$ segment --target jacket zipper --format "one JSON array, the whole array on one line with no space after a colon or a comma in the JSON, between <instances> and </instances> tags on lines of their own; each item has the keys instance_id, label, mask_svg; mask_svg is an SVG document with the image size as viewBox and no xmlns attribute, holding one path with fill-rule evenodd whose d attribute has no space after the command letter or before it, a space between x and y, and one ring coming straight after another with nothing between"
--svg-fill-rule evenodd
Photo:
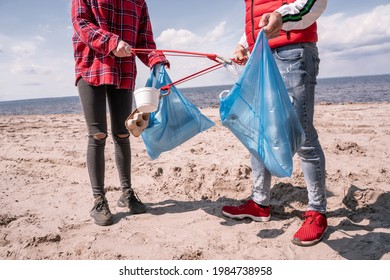
<instances>
[{"instance_id":1,"label":"jacket zipper","mask_svg":"<svg viewBox=\"0 0 390 280\"><path fill-rule=\"evenodd\" d=\"M251 18L252 30L251 34L252 33L253 42L256 42L255 34L255 30L254 15L254 0L252 0L251 3Z\"/></svg>"},{"instance_id":2,"label":"jacket zipper","mask_svg":"<svg viewBox=\"0 0 390 280\"><path fill-rule=\"evenodd\" d=\"M290 40L290 31L285 31L287 39ZM282 2L282 5L286 5L289 3L287 2Z\"/></svg>"}]
</instances>

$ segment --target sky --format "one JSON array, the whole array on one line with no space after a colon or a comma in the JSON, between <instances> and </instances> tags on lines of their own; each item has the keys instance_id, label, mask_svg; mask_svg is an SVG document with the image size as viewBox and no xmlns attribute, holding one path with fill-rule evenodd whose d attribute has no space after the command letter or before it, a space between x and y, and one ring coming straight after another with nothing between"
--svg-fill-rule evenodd
<instances>
[{"instance_id":1,"label":"sky","mask_svg":"<svg viewBox=\"0 0 390 280\"><path fill-rule=\"evenodd\" d=\"M0 101L67 96L77 96L77 89L74 85L74 64L71 38L73 33L70 17L70 0L0 0ZM390 0L328 0L327 9L318 21L319 40L318 45L321 61L319 78L349 76L389 74L390 50ZM245 8L243 0L147 0L157 48L213 53L226 57L230 57L244 30L244 12ZM169 57L171 67L168 72L173 82L212 65L212 61L203 58ZM179 87L191 87L233 84L235 80L234 74L223 68L184 83ZM137 60L138 72L136 88L144 86L149 74L149 68Z\"/></svg>"}]
</instances>

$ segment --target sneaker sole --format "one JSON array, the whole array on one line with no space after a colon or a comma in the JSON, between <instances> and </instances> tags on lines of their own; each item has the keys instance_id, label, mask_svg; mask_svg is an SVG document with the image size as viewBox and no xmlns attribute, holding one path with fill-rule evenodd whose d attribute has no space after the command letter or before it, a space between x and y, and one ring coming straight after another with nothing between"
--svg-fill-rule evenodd
<instances>
[{"instance_id":1,"label":"sneaker sole","mask_svg":"<svg viewBox=\"0 0 390 280\"><path fill-rule=\"evenodd\" d=\"M328 228L327 227L321 237L315 240L309 241L302 241L298 239L293 239L291 240L293 244L304 247L307 247L312 246L317 244L322 240L324 235L326 232Z\"/></svg>"},{"instance_id":2,"label":"sneaker sole","mask_svg":"<svg viewBox=\"0 0 390 280\"><path fill-rule=\"evenodd\" d=\"M268 222L270 220L270 216L265 217L261 217L249 215L247 214L237 215L233 215L229 213L222 211L222 214L230 218L241 220L245 218L249 218L253 220L253 221L260 222Z\"/></svg>"}]
</instances>

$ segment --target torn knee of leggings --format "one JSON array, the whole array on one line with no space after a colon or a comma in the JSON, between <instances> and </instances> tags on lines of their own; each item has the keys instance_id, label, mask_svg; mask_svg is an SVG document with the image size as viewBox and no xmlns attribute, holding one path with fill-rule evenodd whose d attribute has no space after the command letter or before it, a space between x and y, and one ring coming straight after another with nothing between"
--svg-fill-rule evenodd
<instances>
[{"instance_id":1,"label":"torn knee of leggings","mask_svg":"<svg viewBox=\"0 0 390 280\"><path fill-rule=\"evenodd\" d=\"M129 138L130 134L116 134L118 135L113 135L114 139L119 142L127 142Z\"/></svg>"},{"instance_id":2,"label":"torn knee of leggings","mask_svg":"<svg viewBox=\"0 0 390 280\"><path fill-rule=\"evenodd\" d=\"M89 135L88 137L95 140L106 140L107 136L107 133L97 133L95 134Z\"/></svg>"}]
</instances>

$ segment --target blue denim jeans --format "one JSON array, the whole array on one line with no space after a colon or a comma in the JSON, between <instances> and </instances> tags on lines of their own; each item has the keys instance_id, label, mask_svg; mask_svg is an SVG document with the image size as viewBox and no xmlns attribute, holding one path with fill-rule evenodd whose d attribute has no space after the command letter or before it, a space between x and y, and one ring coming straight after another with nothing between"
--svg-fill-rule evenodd
<instances>
[{"instance_id":1,"label":"blue denim jeans","mask_svg":"<svg viewBox=\"0 0 390 280\"><path fill-rule=\"evenodd\" d=\"M303 43L285 46L273 50L274 57L296 111L298 115L306 136L306 140L302 147L297 151L301 163L301 167L304 174L308 195L308 210L314 210L325 214L327 205L326 200L325 169L325 157L319 141L317 132L313 124L314 106L316 78L318 74L319 64L318 50L315 43ZM251 161L253 177L253 182L252 199L257 203L268 207L270 203L271 174L255 157L251 156Z\"/></svg>"}]
</instances>

